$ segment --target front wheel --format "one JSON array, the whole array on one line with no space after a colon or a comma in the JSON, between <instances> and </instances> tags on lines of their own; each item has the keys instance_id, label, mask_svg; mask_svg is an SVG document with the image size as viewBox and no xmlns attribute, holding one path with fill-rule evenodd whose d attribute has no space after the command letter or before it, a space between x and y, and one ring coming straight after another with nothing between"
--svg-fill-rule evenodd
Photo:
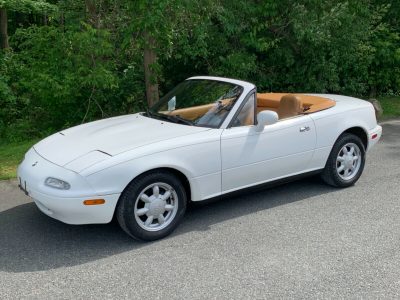
<instances>
[{"instance_id":1,"label":"front wheel","mask_svg":"<svg viewBox=\"0 0 400 300\"><path fill-rule=\"evenodd\" d=\"M170 234L179 224L186 210L186 195L185 190L180 180L170 172L159 171L155 171L139 177L131 182L127 187L122 194L117 207L117 219L122 229L131 236L136 239L149 241L162 238Z\"/></svg>"},{"instance_id":2,"label":"front wheel","mask_svg":"<svg viewBox=\"0 0 400 300\"><path fill-rule=\"evenodd\" d=\"M347 187L353 185L360 177L363 171L365 163L365 148L360 138L353 134L349 133L345 133L340 136L333 147L325 167L321 175L322 179L328 184L337 187Z\"/></svg>"}]
</instances>

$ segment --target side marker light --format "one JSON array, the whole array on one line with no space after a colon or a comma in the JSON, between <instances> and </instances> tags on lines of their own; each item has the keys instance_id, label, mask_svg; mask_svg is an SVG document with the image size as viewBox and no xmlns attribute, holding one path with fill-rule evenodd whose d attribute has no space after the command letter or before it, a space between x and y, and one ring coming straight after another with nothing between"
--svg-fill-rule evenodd
<instances>
[{"instance_id":1,"label":"side marker light","mask_svg":"<svg viewBox=\"0 0 400 300\"><path fill-rule=\"evenodd\" d=\"M83 204L86 205L101 205L105 203L105 200L103 199L89 199L91 200L87 200L83 201Z\"/></svg>"}]
</instances>

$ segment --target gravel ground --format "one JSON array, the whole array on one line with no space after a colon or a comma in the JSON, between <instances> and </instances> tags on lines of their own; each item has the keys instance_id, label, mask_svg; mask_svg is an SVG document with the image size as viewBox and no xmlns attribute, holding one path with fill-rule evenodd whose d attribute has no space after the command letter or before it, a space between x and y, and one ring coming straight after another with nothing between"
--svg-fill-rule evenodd
<instances>
[{"instance_id":1,"label":"gravel ground","mask_svg":"<svg viewBox=\"0 0 400 300\"><path fill-rule=\"evenodd\" d=\"M41 214L32 202L18 189L15 181L0 181L0 299L35 298L39 299L52 298L149 298L206 299L237 298L400 298L400 121L384 123L384 134L382 140L368 155L364 174L354 187L342 189L328 187L315 178L310 178L277 187L191 208L184 221L174 234L163 240L151 243L141 243L132 240L121 231L117 224L78 226L66 225Z\"/></svg>"}]
</instances>

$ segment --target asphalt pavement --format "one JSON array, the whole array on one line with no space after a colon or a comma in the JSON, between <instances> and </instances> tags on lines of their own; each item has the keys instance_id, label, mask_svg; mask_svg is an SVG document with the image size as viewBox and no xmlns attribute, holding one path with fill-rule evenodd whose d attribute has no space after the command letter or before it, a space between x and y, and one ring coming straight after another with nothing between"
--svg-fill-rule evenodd
<instances>
[{"instance_id":1,"label":"asphalt pavement","mask_svg":"<svg viewBox=\"0 0 400 300\"><path fill-rule=\"evenodd\" d=\"M32 201L18 190L16 181L0 181L0 299L70 299L105 299L195 299L336 298L384 298L389 299L400 298L400 120L383 124L384 135L381 141L368 155L364 173L355 186L345 189L338 189L327 186L316 178L310 178L257 192L251 192L216 202L190 208L181 226L170 237L151 243L143 243L132 240L120 230L117 224L74 226L63 224L40 213Z\"/></svg>"}]
</instances>

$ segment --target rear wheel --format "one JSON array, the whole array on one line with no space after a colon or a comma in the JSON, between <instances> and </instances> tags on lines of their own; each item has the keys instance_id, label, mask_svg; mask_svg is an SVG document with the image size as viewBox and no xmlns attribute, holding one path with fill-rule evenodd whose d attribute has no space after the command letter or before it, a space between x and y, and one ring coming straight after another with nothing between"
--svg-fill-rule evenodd
<instances>
[{"instance_id":1,"label":"rear wheel","mask_svg":"<svg viewBox=\"0 0 400 300\"><path fill-rule=\"evenodd\" d=\"M180 180L170 172L160 171L157 171L141 176L130 183L122 194L117 207L117 218L119 223L123 230L135 239L150 241L162 238L170 234L179 224L186 210L186 197L185 190Z\"/></svg>"},{"instance_id":2,"label":"rear wheel","mask_svg":"<svg viewBox=\"0 0 400 300\"><path fill-rule=\"evenodd\" d=\"M353 185L360 177L363 171L365 163L365 148L360 138L353 134L345 133L340 136L333 147L325 167L321 175L322 179L328 184L337 187L347 187Z\"/></svg>"}]
</instances>

